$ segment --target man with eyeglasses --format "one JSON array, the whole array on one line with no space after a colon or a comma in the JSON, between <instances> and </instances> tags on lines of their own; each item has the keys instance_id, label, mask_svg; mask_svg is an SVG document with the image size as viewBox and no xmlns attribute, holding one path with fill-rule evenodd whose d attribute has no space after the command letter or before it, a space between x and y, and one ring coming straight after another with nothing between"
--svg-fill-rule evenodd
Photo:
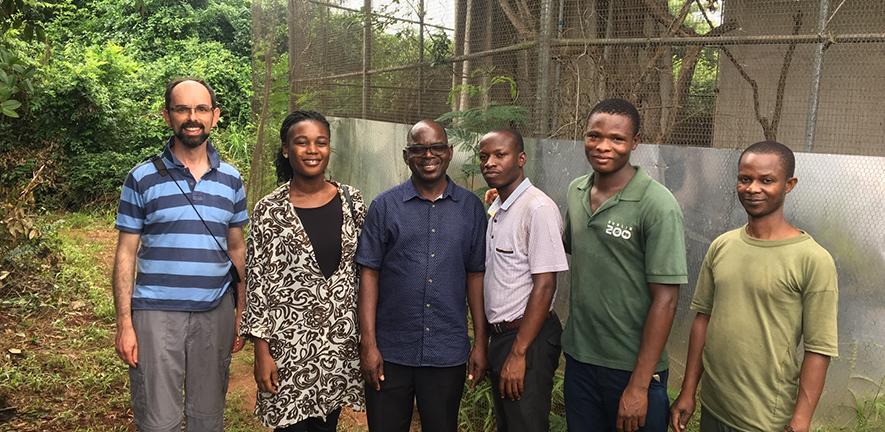
<instances>
[{"instance_id":1,"label":"man with eyeglasses","mask_svg":"<svg viewBox=\"0 0 885 432\"><path fill-rule=\"evenodd\" d=\"M402 156L412 174L409 180L382 193L371 203L360 238L356 261L362 266L358 304L361 338L361 366L366 382L367 415L370 431L409 431L413 407L417 401L423 432L457 431L459 405L467 371L472 384L480 381L486 369L486 320L484 315L482 285L485 266L485 244L486 220L482 203L469 191L455 184L445 173L454 154L443 128L433 120L422 120L410 129ZM465 296L473 319L475 343L471 350L466 323Z\"/></svg>"},{"instance_id":2,"label":"man with eyeglasses","mask_svg":"<svg viewBox=\"0 0 885 432\"><path fill-rule=\"evenodd\" d=\"M173 81L167 85L163 117L173 133L161 155L138 165L129 173L123 185L116 222L119 235L114 265L113 284L117 323L116 352L129 367L132 406L135 423L140 431L180 431L185 416L188 431L222 431L224 405L231 354L242 349L243 341L235 336L244 301L243 286L234 275L242 274L245 252L242 228L247 221L245 193L240 175L234 167L222 161L208 138L220 115L213 89L201 80L187 78Z\"/></svg>"}]
</instances>

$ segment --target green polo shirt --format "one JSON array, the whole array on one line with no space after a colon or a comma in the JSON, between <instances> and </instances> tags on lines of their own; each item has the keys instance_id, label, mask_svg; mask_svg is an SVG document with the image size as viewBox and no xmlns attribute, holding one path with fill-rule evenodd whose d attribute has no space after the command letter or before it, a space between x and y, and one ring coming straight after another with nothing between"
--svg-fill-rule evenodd
<instances>
[{"instance_id":1,"label":"green polo shirt","mask_svg":"<svg viewBox=\"0 0 885 432\"><path fill-rule=\"evenodd\" d=\"M562 341L564 351L580 362L632 372L638 355L642 331L651 301L648 283L687 284L687 269L682 212L673 195L662 185L654 180L640 167L637 171L625 188L602 204L595 213L591 212L589 196L593 180L592 173L575 179L568 188L564 236L565 251L572 256L571 271L570 310ZM665 349L654 370L658 372L668 369L668 357Z\"/></svg>"}]
</instances>

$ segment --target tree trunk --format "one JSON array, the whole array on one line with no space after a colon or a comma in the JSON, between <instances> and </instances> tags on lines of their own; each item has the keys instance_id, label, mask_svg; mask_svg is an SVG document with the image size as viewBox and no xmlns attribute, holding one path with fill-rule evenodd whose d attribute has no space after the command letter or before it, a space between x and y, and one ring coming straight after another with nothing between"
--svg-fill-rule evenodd
<instances>
[{"instance_id":1,"label":"tree trunk","mask_svg":"<svg viewBox=\"0 0 885 432\"><path fill-rule=\"evenodd\" d=\"M253 93L250 104L253 117L257 117L259 114L261 100L258 90L260 86L261 75L260 60L260 42L264 33L264 16L262 4L261 0L256 0L251 3L251 40L252 44L251 55L252 68L251 77Z\"/></svg>"},{"instance_id":2,"label":"tree trunk","mask_svg":"<svg viewBox=\"0 0 885 432\"><path fill-rule=\"evenodd\" d=\"M458 105L456 111L462 111L467 109L469 104L469 94L468 89L471 64L471 60L463 60L460 78L461 90ZM471 47L472 25L474 10L474 0L466 0L466 8L464 33L463 54L468 55L472 53Z\"/></svg>"},{"instance_id":3,"label":"tree trunk","mask_svg":"<svg viewBox=\"0 0 885 432\"><path fill-rule=\"evenodd\" d=\"M247 187L247 195L250 201L249 208L253 207L257 200L265 194L265 174L266 170L265 163L265 132L270 112L269 106L270 92L273 85L273 78L272 73L275 47L274 26L270 25L265 27L264 57L265 72L261 100L261 112L258 123L256 144L253 148L250 167L250 175Z\"/></svg>"},{"instance_id":4,"label":"tree trunk","mask_svg":"<svg viewBox=\"0 0 885 432\"><path fill-rule=\"evenodd\" d=\"M455 4L456 15L454 41L454 57L463 55L464 41L464 33L467 13L466 2L459 0L454 0ZM460 74L462 65L457 62L453 62L452 67L452 83L451 88L454 90L460 83ZM458 111L459 97L453 92L450 95L450 110L454 112Z\"/></svg>"},{"instance_id":5,"label":"tree trunk","mask_svg":"<svg viewBox=\"0 0 885 432\"><path fill-rule=\"evenodd\" d=\"M287 23L288 69L288 108L290 112L298 109L297 102L299 89L296 80L302 77L300 66L300 56L302 52L302 48L303 40L299 38L299 32L303 31L302 23L299 17L305 14L304 8L306 5L302 2L298 0L287 0Z\"/></svg>"}]
</instances>

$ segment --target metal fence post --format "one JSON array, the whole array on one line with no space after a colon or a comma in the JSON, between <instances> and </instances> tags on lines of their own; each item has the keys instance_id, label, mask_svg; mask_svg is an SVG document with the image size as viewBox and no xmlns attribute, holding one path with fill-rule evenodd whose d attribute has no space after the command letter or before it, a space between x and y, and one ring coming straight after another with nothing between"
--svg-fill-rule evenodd
<instances>
[{"instance_id":1,"label":"metal fence post","mask_svg":"<svg viewBox=\"0 0 885 432\"><path fill-rule=\"evenodd\" d=\"M425 56L424 35L425 5L424 0L420 0L418 5L419 25L419 33L418 37L419 49L419 63L420 65L418 71L418 98L417 105L418 117L423 118L423 106L425 73L424 68Z\"/></svg>"},{"instance_id":2,"label":"metal fence post","mask_svg":"<svg viewBox=\"0 0 885 432\"><path fill-rule=\"evenodd\" d=\"M819 106L820 92L820 85L822 70L824 52L826 45L825 39L818 43L815 49L813 61L813 69L811 79L811 89L807 114L806 119L806 129L804 151L809 152L813 150L816 128L816 117ZM827 22L828 6L828 0L820 0L817 31L819 36L822 36Z\"/></svg>"},{"instance_id":3,"label":"metal fence post","mask_svg":"<svg viewBox=\"0 0 885 432\"><path fill-rule=\"evenodd\" d=\"M297 79L304 78L299 73L299 62L296 57L301 53L301 48L306 43L300 34L297 23L302 22L306 22L309 20L301 18L306 15L305 8L307 5L297 0L289 0L287 3L287 26L288 48L288 82L289 86L288 93L288 108L290 112L298 109L297 102L297 95L300 90L297 85Z\"/></svg>"},{"instance_id":4,"label":"metal fence post","mask_svg":"<svg viewBox=\"0 0 885 432\"><path fill-rule=\"evenodd\" d=\"M535 135L539 138L546 138L549 131L549 89L550 73L549 68L550 62L551 12L551 0L541 0L540 4L538 42L537 48L538 52L537 63L537 79L534 116L536 120L535 129Z\"/></svg>"},{"instance_id":5,"label":"metal fence post","mask_svg":"<svg viewBox=\"0 0 885 432\"><path fill-rule=\"evenodd\" d=\"M362 58L363 62L362 66L362 85L361 108L361 118L366 119L370 108L370 78L368 73L371 68L372 50L372 4L371 0L364 0L363 12L364 16L363 37L363 47Z\"/></svg>"}]
</instances>

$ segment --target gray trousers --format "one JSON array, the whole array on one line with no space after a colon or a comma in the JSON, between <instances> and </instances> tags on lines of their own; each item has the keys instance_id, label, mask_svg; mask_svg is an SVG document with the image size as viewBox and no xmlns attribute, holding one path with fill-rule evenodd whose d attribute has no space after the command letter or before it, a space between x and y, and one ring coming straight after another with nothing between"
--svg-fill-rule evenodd
<instances>
[{"instance_id":1,"label":"gray trousers","mask_svg":"<svg viewBox=\"0 0 885 432\"><path fill-rule=\"evenodd\" d=\"M232 295L226 294L216 308L203 312L189 312L138 310L133 311L132 318L138 344L138 368L129 368L132 406L136 425L141 432L152 432L181 431L182 421L186 415L187 432L223 432L223 416L232 346L234 338L234 312Z\"/></svg>"},{"instance_id":2,"label":"gray trousers","mask_svg":"<svg viewBox=\"0 0 885 432\"><path fill-rule=\"evenodd\" d=\"M558 318L555 314L548 317L526 353L526 367L524 379L524 392L519 400L502 399L498 391L501 370L517 334L517 330L491 336L488 351L488 359L494 399L494 410L496 418L496 428L498 432L544 432L549 430L549 415L551 408L551 397L554 373L558 367L561 350L560 340L562 328Z\"/></svg>"}]
</instances>

